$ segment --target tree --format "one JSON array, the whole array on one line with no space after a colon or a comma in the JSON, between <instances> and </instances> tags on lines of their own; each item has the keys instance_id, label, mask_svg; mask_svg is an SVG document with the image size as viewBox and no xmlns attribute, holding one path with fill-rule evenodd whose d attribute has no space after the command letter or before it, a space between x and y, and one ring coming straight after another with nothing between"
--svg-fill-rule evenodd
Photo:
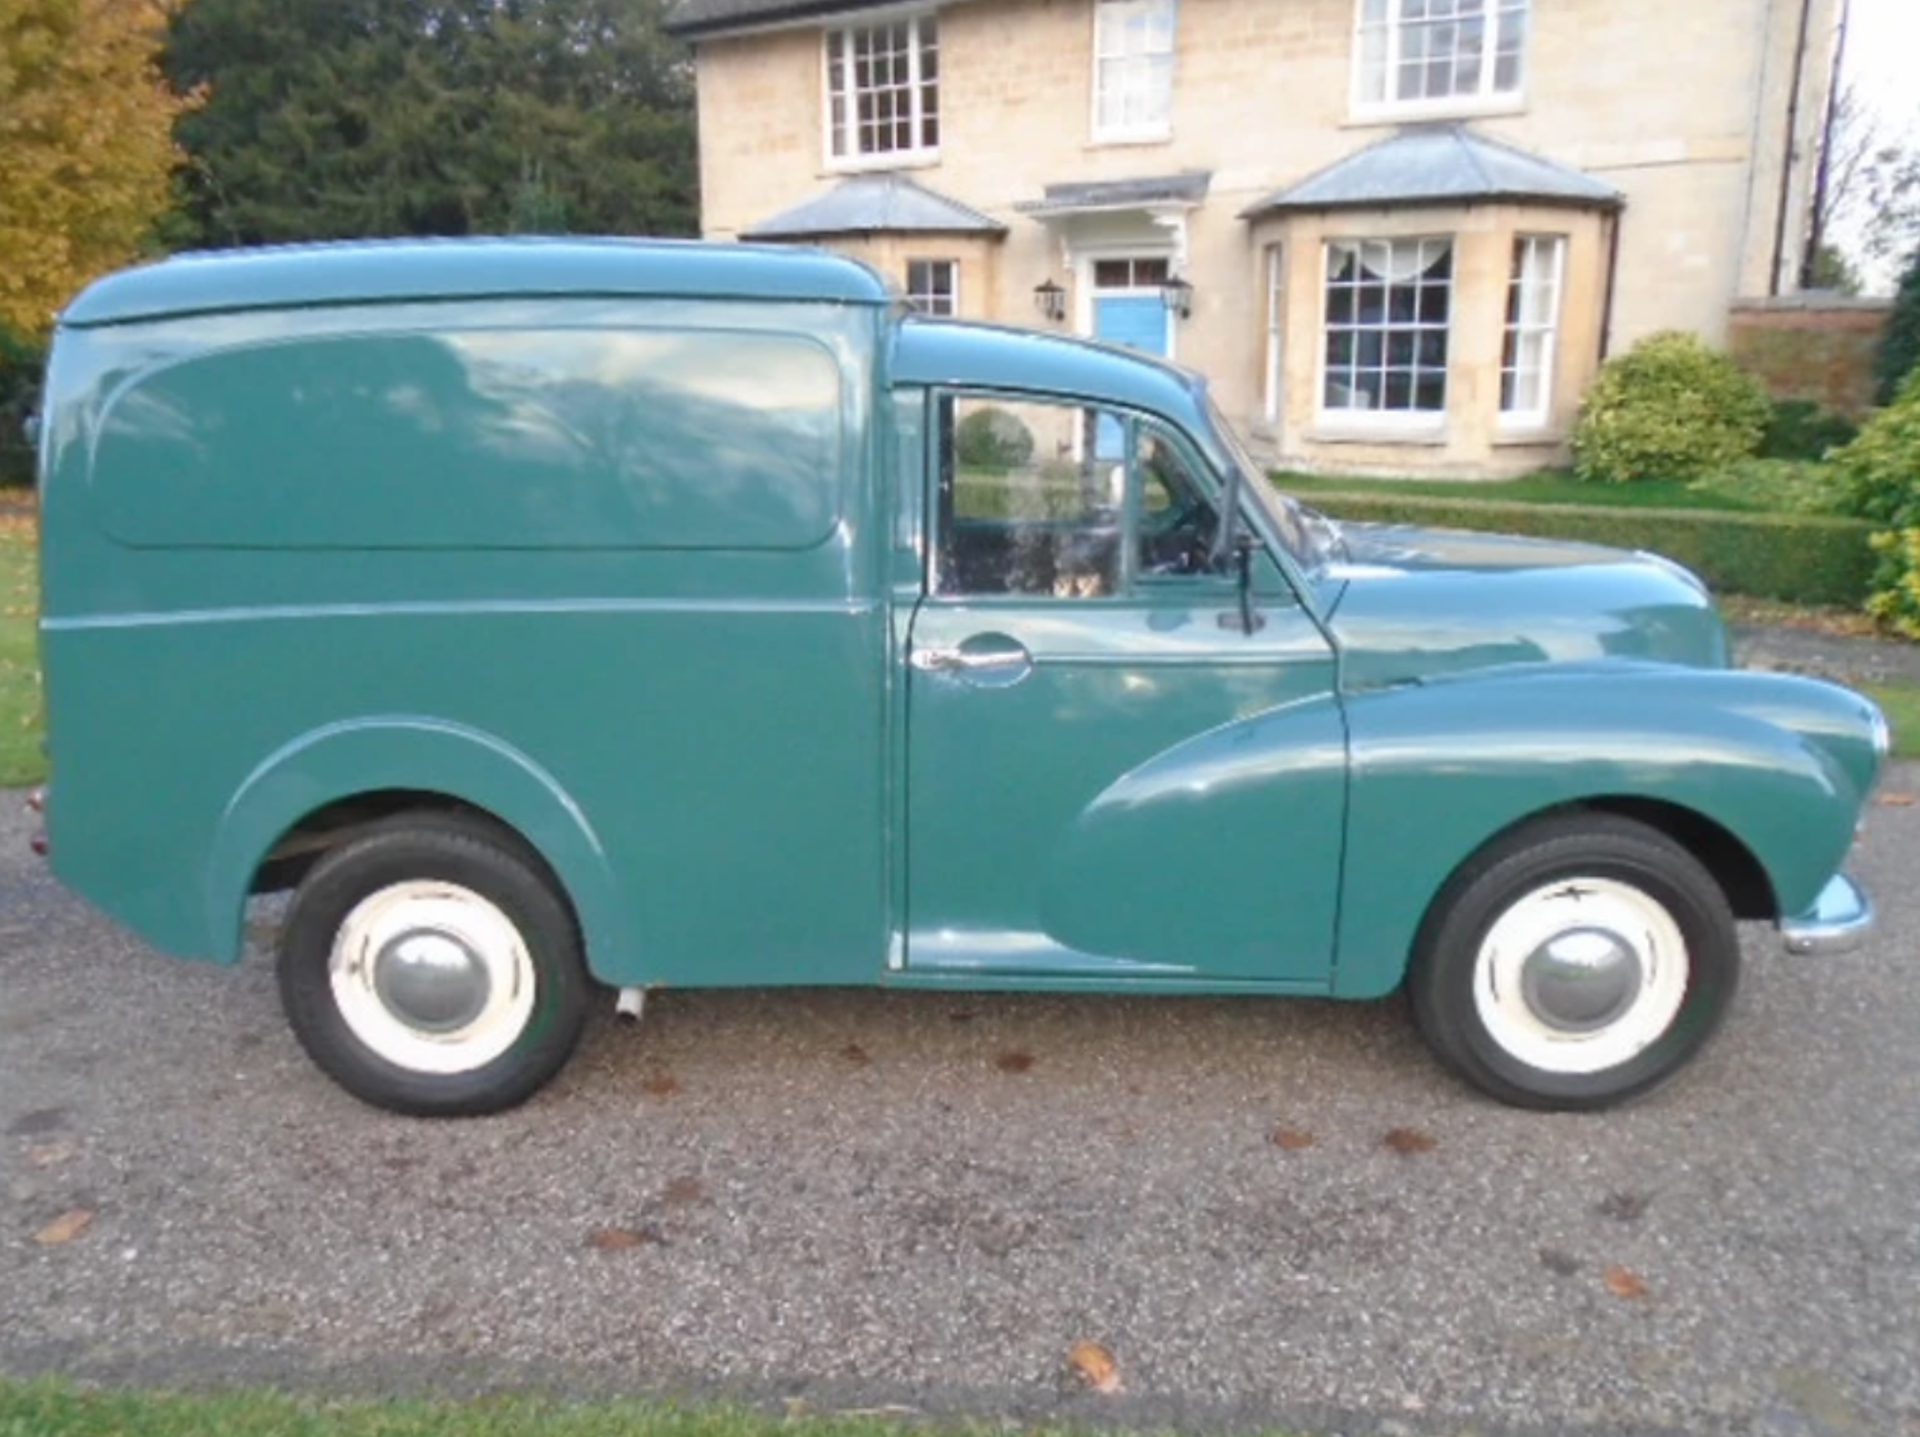
<instances>
[{"instance_id":1,"label":"tree","mask_svg":"<svg viewBox=\"0 0 1920 1437\"><path fill-rule=\"evenodd\" d=\"M1817 228L1820 245L1810 259L1811 279L1817 280L1820 256L1843 234L1857 239L1861 252L1845 258L1883 261L1902 253L1920 239L1920 152L1894 132L1857 87L1849 84L1837 93L1830 120Z\"/></svg>"},{"instance_id":2,"label":"tree","mask_svg":"<svg viewBox=\"0 0 1920 1437\"><path fill-rule=\"evenodd\" d=\"M155 221L170 204L170 176L179 158L170 140L171 126L188 104L164 85L154 62L165 16L155 0L0 0L0 325L30 338L45 335L58 308L84 283L136 256Z\"/></svg>"},{"instance_id":3,"label":"tree","mask_svg":"<svg viewBox=\"0 0 1920 1437\"><path fill-rule=\"evenodd\" d=\"M1916 247L1907 264L1877 354L1875 372L1878 388L1877 401L1883 405L1892 404L1910 375L1920 369L1920 247Z\"/></svg>"},{"instance_id":4,"label":"tree","mask_svg":"<svg viewBox=\"0 0 1920 1437\"><path fill-rule=\"evenodd\" d=\"M177 86L206 86L207 103L181 121L176 136L190 156L184 208L200 242L212 245L382 235L453 235L538 229L685 235L697 227L691 67L682 48L659 29L662 0L195 0L172 21L166 68Z\"/></svg>"}]
</instances>

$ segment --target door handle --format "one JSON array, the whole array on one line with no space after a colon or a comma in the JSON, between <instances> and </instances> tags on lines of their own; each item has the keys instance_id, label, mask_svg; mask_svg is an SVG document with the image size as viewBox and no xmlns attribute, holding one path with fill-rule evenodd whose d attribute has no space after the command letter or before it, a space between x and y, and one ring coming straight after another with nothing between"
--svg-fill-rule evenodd
<instances>
[{"instance_id":1,"label":"door handle","mask_svg":"<svg viewBox=\"0 0 1920 1437\"><path fill-rule=\"evenodd\" d=\"M921 672L952 675L981 686L998 687L1017 683L1031 671L1034 661L1026 647L1011 636L999 632L973 635L954 647L915 648L910 653L908 663Z\"/></svg>"},{"instance_id":2,"label":"door handle","mask_svg":"<svg viewBox=\"0 0 1920 1437\"><path fill-rule=\"evenodd\" d=\"M1031 663L1028 655L1020 651L969 652L959 648L914 650L910 660L915 668L929 672L986 672L1025 668Z\"/></svg>"}]
</instances>

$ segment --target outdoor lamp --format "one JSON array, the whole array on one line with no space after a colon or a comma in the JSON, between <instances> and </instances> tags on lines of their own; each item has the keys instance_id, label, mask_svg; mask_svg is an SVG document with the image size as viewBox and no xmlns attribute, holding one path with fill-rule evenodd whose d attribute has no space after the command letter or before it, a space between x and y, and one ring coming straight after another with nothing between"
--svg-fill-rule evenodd
<instances>
[{"instance_id":1,"label":"outdoor lamp","mask_svg":"<svg viewBox=\"0 0 1920 1437\"><path fill-rule=\"evenodd\" d=\"M1192 311L1193 286L1179 275L1171 275L1162 286L1161 293L1165 309L1182 321L1190 318Z\"/></svg>"}]
</instances>

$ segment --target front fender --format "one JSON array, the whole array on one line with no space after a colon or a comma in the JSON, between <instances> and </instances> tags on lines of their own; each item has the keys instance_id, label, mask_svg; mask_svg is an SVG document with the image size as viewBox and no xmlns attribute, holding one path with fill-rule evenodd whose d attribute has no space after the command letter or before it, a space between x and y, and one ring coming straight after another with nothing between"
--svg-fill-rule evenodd
<instances>
[{"instance_id":1,"label":"front fender","mask_svg":"<svg viewBox=\"0 0 1920 1437\"><path fill-rule=\"evenodd\" d=\"M1866 701L1836 686L1783 676L1628 663L1518 668L1437 683L1358 694L1347 699L1352 759L1348 859L1344 876L1336 991L1344 996L1378 996L1400 983L1420 923L1441 886L1460 864L1498 834L1544 809L1604 798L1647 799L1684 808L1712 820L1745 844L1767 874L1782 913L1807 910L1847 854L1872 775Z\"/></svg>"},{"instance_id":2,"label":"front fender","mask_svg":"<svg viewBox=\"0 0 1920 1437\"><path fill-rule=\"evenodd\" d=\"M205 897L206 932L225 942L217 957L230 962L240 954L244 907L255 871L279 839L299 821L330 803L381 790L421 790L457 799L494 815L532 845L559 876L579 918L590 961L596 968L611 957L632 952L636 940L633 917L614 880L603 847L584 811L554 776L521 751L485 732L430 717L390 714L320 727L295 739L262 761L239 787L220 818L209 856Z\"/></svg>"}]
</instances>

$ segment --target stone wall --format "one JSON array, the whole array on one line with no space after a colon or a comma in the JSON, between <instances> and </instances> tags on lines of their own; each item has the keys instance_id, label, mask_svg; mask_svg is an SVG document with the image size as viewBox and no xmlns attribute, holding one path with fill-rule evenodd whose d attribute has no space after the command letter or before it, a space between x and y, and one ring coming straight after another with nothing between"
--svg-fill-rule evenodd
<instances>
[{"instance_id":1,"label":"stone wall","mask_svg":"<svg viewBox=\"0 0 1920 1437\"><path fill-rule=\"evenodd\" d=\"M1872 406L1875 387L1873 371L1878 346L1891 310L1891 301L1849 299L1826 294L1807 294L1768 300L1736 301L1730 316L1729 349L1740 366L1759 379L1776 399L1805 399L1850 416L1858 416Z\"/></svg>"}]
</instances>

